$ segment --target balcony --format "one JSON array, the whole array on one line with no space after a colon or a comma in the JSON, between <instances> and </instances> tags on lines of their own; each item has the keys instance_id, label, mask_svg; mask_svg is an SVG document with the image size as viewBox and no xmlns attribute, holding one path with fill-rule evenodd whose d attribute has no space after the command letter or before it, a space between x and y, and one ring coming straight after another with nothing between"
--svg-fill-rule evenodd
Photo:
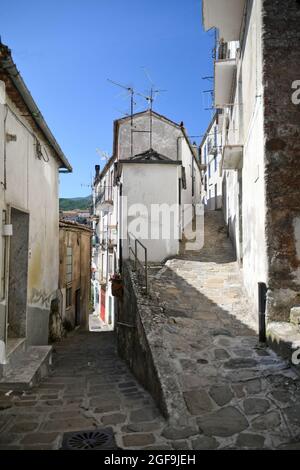
<instances>
[{"instance_id":1,"label":"balcony","mask_svg":"<svg viewBox=\"0 0 300 470\"><path fill-rule=\"evenodd\" d=\"M227 59L215 61L215 82L214 91L215 89L214 104L215 108L223 108L230 105L231 97L232 93L233 81L236 71L236 59Z\"/></svg>"},{"instance_id":2,"label":"balcony","mask_svg":"<svg viewBox=\"0 0 300 470\"><path fill-rule=\"evenodd\" d=\"M204 31L208 31L212 28L218 28L220 39L226 42L229 41L235 41L239 40L241 31L246 0L203 0L202 13Z\"/></svg>"},{"instance_id":3,"label":"balcony","mask_svg":"<svg viewBox=\"0 0 300 470\"><path fill-rule=\"evenodd\" d=\"M211 155L216 156L218 153L218 148L214 143L212 139L211 138L208 142L207 147L207 151L208 155Z\"/></svg>"},{"instance_id":4,"label":"balcony","mask_svg":"<svg viewBox=\"0 0 300 470\"><path fill-rule=\"evenodd\" d=\"M242 168L243 164L243 146L241 145L225 145L223 150L222 167L223 170L237 170Z\"/></svg>"},{"instance_id":5,"label":"balcony","mask_svg":"<svg viewBox=\"0 0 300 470\"><path fill-rule=\"evenodd\" d=\"M113 187L111 186L105 186L101 188L97 195L96 193L95 200L95 207L99 210L110 212L112 211L113 203Z\"/></svg>"}]
</instances>

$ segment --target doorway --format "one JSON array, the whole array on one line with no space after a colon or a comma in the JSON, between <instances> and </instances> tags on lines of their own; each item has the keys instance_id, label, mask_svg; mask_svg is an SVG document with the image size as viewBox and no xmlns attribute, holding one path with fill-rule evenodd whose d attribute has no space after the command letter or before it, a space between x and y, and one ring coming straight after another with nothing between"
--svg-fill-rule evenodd
<instances>
[{"instance_id":1,"label":"doorway","mask_svg":"<svg viewBox=\"0 0 300 470\"><path fill-rule=\"evenodd\" d=\"M80 298L80 289L77 289L75 292L75 327L80 325L81 323Z\"/></svg>"},{"instance_id":2,"label":"doorway","mask_svg":"<svg viewBox=\"0 0 300 470\"><path fill-rule=\"evenodd\" d=\"M28 276L28 263L29 241L29 214L15 208L11 208L11 222L13 229L13 234L10 239L9 260L8 298L8 325L7 334L8 338L21 338L26 337L27 296Z\"/></svg>"}]
</instances>

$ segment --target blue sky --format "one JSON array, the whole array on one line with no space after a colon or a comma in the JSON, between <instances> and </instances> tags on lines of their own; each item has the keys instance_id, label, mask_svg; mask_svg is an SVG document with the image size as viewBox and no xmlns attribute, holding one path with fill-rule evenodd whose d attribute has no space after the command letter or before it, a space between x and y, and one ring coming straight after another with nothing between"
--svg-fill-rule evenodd
<instances>
[{"instance_id":1,"label":"blue sky","mask_svg":"<svg viewBox=\"0 0 300 470\"><path fill-rule=\"evenodd\" d=\"M168 91L159 95L153 109L177 122L183 121L190 135L200 135L204 133L211 116L211 111L204 111L210 104L208 96L202 91L212 89L212 83L201 78L213 75L212 50L214 41L212 32L206 33L202 30L201 0L25 0L1 0L0 32L2 41L12 49L14 60L53 133L73 167L73 174L60 176L60 197L73 197L87 195L95 164L105 164L96 151L97 148L109 153L112 149L112 130L113 120L122 117L121 112L129 112L129 99L123 91L107 82L107 78L133 86L142 93L151 85L143 70L144 66L157 87ZM145 109L145 102L138 98L136 112Z\"/></svg>"}]
</instances>

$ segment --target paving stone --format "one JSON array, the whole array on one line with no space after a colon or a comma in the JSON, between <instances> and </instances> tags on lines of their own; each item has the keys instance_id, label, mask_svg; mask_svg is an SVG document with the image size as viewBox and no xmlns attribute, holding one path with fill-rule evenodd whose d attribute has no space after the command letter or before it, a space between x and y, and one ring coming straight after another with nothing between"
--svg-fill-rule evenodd
<instances>
[{"instance_id":1,"label":"paving stone","mask_svg":"<svg viewBox=\"0 0 300 470\"><path fill-rule=\"evenodd\" d=\"M179 440L175 441L172 441L172 448L175 450L188 450L190 449L189 442L186 440Z\"/></svg>"},{"instance_id":2,"label":"paving stone","mask_svg":"<svg viewBox=\"0 0 300 470\"><path fill-rule=\"evenodd\" d=\"M129 435L124 435L122 438L124 446L127 447L139 447L147 445L152 444L155 442L155 438L153 434L127 434Z\"/></svg>"},{"instance_id":3,"label":"paving stone","mask_svg":"<svg viewBox=\"0 0 300 470\"><path fill-rule=\"evenodd\" d=\"M276 390L271 392L271 396L276 400L282 403L287 403L291 400L292 396L292 394L290 391L286 390Z\"/></svg>"},{"instance_id":4,"label":"paving stone","mask_svg":"<svg viewBox=\"0 0 300 470\"><path fill-rule=\"evenodd\" d=\"M228 352L224 349L215 349L214 354L216 359L219 360L225 360L229 358L230 356Z\"/></svg>"},{"instance_id":5,"label":"paving stone","mask_svg":"<svg viewBox=\"0 0 300 470\"><path fill-rule=\"evenodd\" d=\"M27 422L20 422L15 424L11 427L9 431L12 433L23 433L35 431L39 424L38 422L31 422L25 421Z\"/></svg>"},{"instance_id":6,"label":"paving stone","mask_svg":"<svg viewBox=\"0 0 300 470\"><path fill-rule=\"evenodd\" d=\"M244 399L243 405L246 415L262 414L266 412L269 408L270 406L270 402L269 404L268 400L256 397L257 398L249 398L245 400Z\"/></svg>"},{"instance_id":7,"label":"paving stone","mask_svg":"<svg viewBox=\"0 0 300 470\"><path fill-rule=\"evenodd\" d=\"M142 423L131 423L127 425L122 428L122 431L127 433L130 432L145 432L154 431L160 429L162 426L162 424L158 422L144 422Z\"/></svg>"},{"instance_id":8,"label":"paving stone","mask_svg":"<svg viewBox=\"0 0 300 470\"><path fill-rule=\"evenodd\" d=\"M261 392L262 388L261 380L259 379L253 379L246 381L244 384L244 388L246 392L250 395L252 394L256 394Z\"/></svg>"},{"instance_id":9,"label":"paving stone","mask_svg":"<svg viewBox=\"0 0 300 470\"><path fill-rule=\"evenodd\" d=\"M205 412L210 411L213 407L213 405L206 391L204 390L191 390L193 391L188 391L183 393L184 399L186 403L187 407L189 411L192 415L199 415Z\"/></svg>"},{"instance_id":10,"label":"paving stone","mask_svg":"<svg viewBox=\"0 0 300 470\"><path fill-rule=\"evenodd\" d=\"M233 397L233 394L229 386L223 385L225 386L215 386L210 389L209 393L217 405L222 406L230 402Z\"/></svg>"},{"instance_id":11,"label":"paving stone","mask_svg":"<svg viewBox=\"0 0 300 470\"><path fill-rule=\"evenodd\" d=\"M49 417L51 418L49 419L58 420L67 419L71 418L80 417L81 413L81 410L79 409L75 411L73 410L66 411L54 412L50 413Z\"/></svg>"},{"instance_id":12,"label":"paving stone","mask_svg":"<svg viewBox=\"0 0 300 470\"><path fill-rule=\"evenodd\" d=\"M147 421L151 421L158 417L159 413L157 409L155 408L144 408L136 410L135 410L130 413L130 420L132 423L139 422Z\"/></svg>"},{"instance_id":13,"label":"paving stone","mask_svg":"<svg viewBox=\"0 0 300 470\"><path fill-rule=\"evenodd\" d=\"M199 358L198 360L197 358L197 363L202 364L208 364L209 361L205 359L201 358Z\"/></svg>"},{"instance_id":14,"label":"paving stone","mask_svg":"<svg viewBox=\"0 0 300 470\"><path fill-rule=\"evenodd\" d=\"M236 397L238 398L242 398L245 397L244 386L244 384L232 384L231 387L234 392Z\"/></svg>"},{"instance_id":15,"label":"paving stone","mask_svg":"<svg viewBox=\"0 0 300 470\"><path fill-rule=\"evenodd\" d=\"M82 417L76 418L67 418L60 420L53 420L49 421L43 425L43 431L61 431L66 432L71 431L75 431L83 429L93 429L96 424L95 420L91 419L87 419Z\"/></svg>"},{"instance_id":16,"label":"paving stone","mask_svg":"<svg viewBox=\"0 0 300 470\"><path fill-rule=\"evenodd\" d=\"M193 427L189 427L169 426L163 430L162 435L163 436L168 439L174 440L185 439L195 435L199 434L199 430Z\"/></svg>"},{"instance_id":17,"label":"paving stone","mask_svg":"<svg viewBox=\"0 0 300 470\"><path fill-rule=\"evenodd\" d=\"M136 383L134 382L124 382L126 383L121 383L118 385L120 389L121 388L126 388L135 387L136 385Z\"/></svg>"},{"instance_id":18,"label":"paving stone","mask_svg":"<svg viewBox=\"0 0 300 470\"><path fill-rule=\"evenodd\" d=\"M254 448L258 449L263 448L265 439L266 438L260 435L247 433L242 433L237 437L236 446L239 448Z\"/></svg>"},{"instance_id":19,"label":"paving stone","mask_svg":"<svg viewBox=\"0 0 300 470\"><path fill-rule=\"evenodd\" d=\"M120 403L102 403L94 409L94 413L96 414L98 413L102 414L107 412L111 412L120 410Z\"/></svg>"},{"instance_id":20,"label":"paving stone","mask_svg":"<svg viewBox=\"0 0 300 470\"><path fill-rule=\"evenodd\" d=\"M232 358L225 362L223 366L224 368L229 369L236 369L251 368L256 366L257 365L257 361L255 359L240 357L238 358Z\"/></svg>"},{"instance_id":21,"label":"paving stone","mask_svg":"<svg viewBox=\"0 0 300 470\"><path fill-rule=\"evenodd\" d=\"M260 430L267 430L275 428L279 426L281 422L281 418L279 413L276 411L271 411L267 413L266 413L262 416L260 416L254 419L251 424L252 424L253 429Z\"/></svg>"},{"instance_id":22,"label":"paving stone","mask_svg":"<svg viewBox=\"0 0 300 470\"><path fill-rule=\"evenodd\" d=\"M117 424L124 423L126 419L126 415L119 413L113 413L115 414L104 415L101 420L104 425L109 425L109 424L113 425Z\"/></svg>"},{"instance_id":23,"label":"paving stone","mask_svg":"<svg viewBox=\"0 0 300 470\"><path fill-rule=\"evenodd\" d=\"M199 418L197 420L200 430L202 430L205 435L212 436L217 436L226 437L235 434L244 430L248 427L248 423L245 417L236 407L229 406Z\"/></svg>"},{"instance_id":24,"label":"paving stone","mask_svg":"<svg viewBox=\"0 0 300 470\"><path fill-rule=\"evenodd\" d=\"M90 399L90 406L93 407L97 407L97 408L113 406L114 407L120 404L120 397L114 397L111 399L106 398L104 399L100 398L96 398Z\"/></svg>"},{"instance_id":25,"label":"paving stone","mask_svg":"<svg viewBox=\"0 0 300 470\"><path fill-rule=\"evenodd\" d=\"M192 448L196 450L212 450L218 448L219 444L215 438L213 437L203 436L199 436L199 437L192 441Z\"/></svg>"},{"instance_id":26,"label":"paving stone","mask_svg":"<svg viewBox=\"0 0 300 470\"><path fill-rule=\"evenodd\" d=\"M298 442L293 442L286 444L282 444L277 447L278 450L300 450L300 438Z\"/></svg>"},{"instance_id":27,"label":"paving stone","mask_svg":"<svg viewBox=\"0 0 300 470\"><path fill-rule=\"evenodd\" d=\"M223 328L218 328L211 331L211 333L212 336L225 336L232 337L232 333L228 330Z\"/></svg>"},{"instance_id":28,"label":"paving stone","mask_svg":"<svg viewBox=\"0 0 300 470\"><path fill-rule=\"evenodd\" d=\"M296 404L294 405L293 405L284 409L284 412L286 416L289 423L295 425L300 426L300 404Z\"/></svg>"},{"instance_id":29,"label":"paving stone","mask_svg":"<svg viewBox=\"0 0 300 470\"><path fill-rule=\"evenodd\" d=\"M54 432L48 433L43 433L39 432L37 433L27 434L21 441L22 444L48 444L53 442L58 438L59 434Z\"/></svg>"}]
</instances>

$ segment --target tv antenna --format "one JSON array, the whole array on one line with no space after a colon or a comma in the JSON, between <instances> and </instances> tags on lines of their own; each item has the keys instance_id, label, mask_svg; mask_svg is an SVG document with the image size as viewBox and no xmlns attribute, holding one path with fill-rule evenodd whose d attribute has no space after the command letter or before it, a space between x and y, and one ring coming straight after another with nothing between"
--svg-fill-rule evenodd
<instances>
[{"instance_id":1,"label":"tv antenna","mask_svg":"<svg viewBox=\"0 0 300 470\"><path fill-rule=\"evenodd\" d=\"M108 81L114 85L119 87L125 90L129 93L130 97L130 107L131 127L131 134L130 132L131 138L130 146L131 148L131 156L133 156L133 117L134 105L136 105L136 103L134 101L134 94L137 94L133 88L133 87L127 85L121 84L110 79L107 79L107 82Z\"/></svg>"},{"instance_id":2,"label":"tv antenna","mask_svg":"<svg viewBox=\"0 0 300 470\"><path fill-rule=\"evenodd\" d=\"M162 89L156 89L156 88L149 74L147 69L143 66L142 68L145 74L151 85L150 91L148 96L140 95L145 98L148 103L149 115L150 121L149 126L150 146L150 150L152 147L153 127L153 114L152 116L153 110L153 103L156 97L156 95L162 92L166 92L168 90Z\"/></svg>"},{"instance_id":3,"label":"tv antenna","mask_svg":"<svg viewBox=\"0 0 300 470\"><path fill-rule=\"evenodd\" d=\"M107 163L110 157L109 153L102 150L98 148L96 148L96 151L102 161L104 160Z\"/></svg>"}]
</instances>

